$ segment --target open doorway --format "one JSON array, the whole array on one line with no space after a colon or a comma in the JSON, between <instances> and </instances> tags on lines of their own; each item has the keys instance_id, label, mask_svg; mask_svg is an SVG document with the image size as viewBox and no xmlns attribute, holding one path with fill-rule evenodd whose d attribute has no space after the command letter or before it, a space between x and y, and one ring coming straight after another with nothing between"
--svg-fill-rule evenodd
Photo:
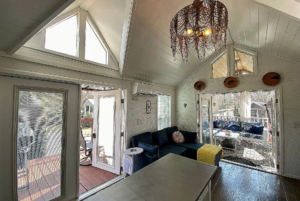
<instances>
[{"instance_id":1,"label":"open doorway","mask_svg":"<svg viewBox=\"0 0 300 201\"><path fill-rule=\"evenodd\" d=\"M80 156L79 179L79 195L88 195L96 189L100 190L102 185L104 187L106 183L117 181L121 174L121 158L124 146L124 106L125 92L122 90L109 87L85 85L82 85L81 106L81 122L80 145Z\"/></svg>"},{"instance_id":2,"label":"open doorway","mask_svg":"<svg viewBox=\"0 0 300 201\"><path fill-rule=\"evenodd\" d=\"M199 112L200 125L200 137L203 143L209 143L214 144L223 148L223 159L232 162L237 163L270 172L277 173L278 171L279 139L278 135L279 131L279 117L278 90L264 91L238 92L218 94L211 94L199 95L199 103L198 108L201 108Z\"/></svg>"}]
</instances>

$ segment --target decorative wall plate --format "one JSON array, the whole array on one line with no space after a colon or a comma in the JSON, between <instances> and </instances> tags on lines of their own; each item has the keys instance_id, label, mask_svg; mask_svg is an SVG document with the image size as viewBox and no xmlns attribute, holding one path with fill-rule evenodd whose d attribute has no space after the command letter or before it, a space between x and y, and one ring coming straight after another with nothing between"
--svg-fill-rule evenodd
<instances>
[{"instance_id":1,"label":"decorative wall plate","mask_svg":"<svg viewBox=\"0 0 300 201\"><path fill-rule=\"evenodd\" d=\"M237 86L238 85L238 81L237 78L233 77L229 77L225 79L224 82L224 86L228 88L233 88Z\"/></svg>"},{"instance_id":2,"label":"decorative wall plate","mask_svg":"<svg viewBox=\"0 0 300 201\"><path fill-rule=\"evenodd\" d=\"M200 91L204 90L205 86L205 83L201 81L199 81L194 84L194 88L198 91Z\"/></svg>"},{"instance_id":3,"label":"decorative wall plate","mask_svg":"<svg viewBox=\"0 0 300 201\"><path fill-rule=\"evenodd\" d=\"M277 73L275 72L271 72L266 74L265 74L262 80L265 85L270 86L274 86L278 84L281 80L281 76Z\"/></svg>"},{"instance_id":4,"label":"decorative wall plate","mask_svg":"<svg viewBox=\"0 0 300 201\"><path fill-rule=\"evenodd\" d=\"M151 102L152 101L148 100L146 102L146 113L149 114L151 113Z\"/></svg>"}]
</instances>

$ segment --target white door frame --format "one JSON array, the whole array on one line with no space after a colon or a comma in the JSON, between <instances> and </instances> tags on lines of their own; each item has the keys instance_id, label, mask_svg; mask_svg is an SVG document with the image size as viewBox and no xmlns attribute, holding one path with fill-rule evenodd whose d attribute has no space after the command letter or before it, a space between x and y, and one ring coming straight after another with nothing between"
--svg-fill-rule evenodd
<instances>
[{"instance_id":1,"label":"white door frame","mask_svg":"<svg viewBox=\"0 0 300 201\"><path fill-rule=\"evenodd\" d=\"M62 136L62 140L65 146L65 153L62 152L62 164L61 168L62 173L61 184L61 196L53 200L60 200L65 201L75 199L78 197L78 186L77 184L79 180L78 176L79 166L79 145L78 137L79 131L79 118L77 109L79 108L80 104L79 100L80 94L78 94L80 87L76 84L65 84L46 81L34 80L23 78L0 76L0 91L6 95L0 97L2 104L0 107L1 111L0 118L0 127L4 128L1 136L0 147L2 153L7 153L1 158L7 162L1 164L1 170L0 197L5 200L12 200L16 201L18 199L17 188L17 161L16 148L18 116L17 114L18 108L18 89L31 89L45 91L52 91L65 93L65 107L64 111L66 115L64 116L65 136Z\"/></svg>"},{"instance_id":2,"label":"white door frame","mask_svg":"<svg viewBox=\"0 0 300 201\"><path fill-rule=\"evenodd\" d=\"M97 134L96 135L96 138L93 138L93 156L92 165L95 167L114 173L120 175L121 169L121 123L122 113L121 106L122 90L113 90L109 91L103 91L95 92L94 95L94 112L95 110L94 116L93 133ZM99 114L99 99L105 96L115 96L115 115L114 113L115 120L114 147L114 163L113 167L104 164L98 163L97 162L98 144L99 128L98 124Z\"/></svg>"}]
</instances>

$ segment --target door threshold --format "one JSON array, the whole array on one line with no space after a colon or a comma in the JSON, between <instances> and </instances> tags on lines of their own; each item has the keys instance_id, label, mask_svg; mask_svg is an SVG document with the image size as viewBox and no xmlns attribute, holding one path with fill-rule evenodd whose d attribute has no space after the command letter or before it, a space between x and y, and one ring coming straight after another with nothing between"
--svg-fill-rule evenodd
<instances>
[{"instance_id":1,"label":"door threshold","mask_svg":"<svg viewBox=\"0 0 300 201\"><path fill-rule=\"evenodd\" d=\"M98 186L86 192L79 196L79 200L82 200L100 191L101 190L102 190L108 187L125 178L123 175L121 175L119 176L114 178L110 180L105 183Z\"/></svg>"},{"instance_id":2,"label":"door threshold","mask_svg":"<svg viewBox=\"0 0 300 201\"><path fill-rule=\"evenodd\" d=\"M239 166L247 168L252 169L263 172L272 174L277 175L281 175L277 172L273 172L265 170L264 169L258 168L251 166L239 163L224 159L221 159L221 162L224 162Z\"/></svg>"}]
</instances>

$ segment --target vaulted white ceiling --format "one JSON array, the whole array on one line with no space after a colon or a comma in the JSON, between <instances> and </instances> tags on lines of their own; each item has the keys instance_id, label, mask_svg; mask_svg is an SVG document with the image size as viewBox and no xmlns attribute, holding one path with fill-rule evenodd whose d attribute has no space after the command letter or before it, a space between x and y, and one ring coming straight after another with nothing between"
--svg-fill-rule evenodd
<instances>
[{"instance_id":1,"label":"vaulted white ceiling","mask_svg":"<svg viewBox=\"0 0 300 201\"><path fill-rule=\"evenodd\" d=\"M19 48L23 45L35 34L41 29L49 22L53 19L62 11L75 1L73 0L48 0L44 1L38 0L1 0L0 5L0 51L4 51L9 53L13 53Z\"/></svg>"},{"instance_id":2,"label":"vaulted white ceiling","mask_svg":"<svg viewBox=\"0 0 300 201\"><path fill-rule=\"evenodd\" d=\"M171 51L169 28L171 19L179 10L187 5L192 3L192 0L145 0L143 1L137 1L133 10L132 24L128 46L128 51L123 72L124 76L167 85L174 86L178 84L195 70L203 64L191 55L187 64L183 63L179 55L174 62ZM250 47L259 51L263 51L295 61L300 62L300 20L290 16L266 5L252 0L219 0L227 7L229 15L229 33L227 39L227 43L233 43L238 45ZM275 7L279 5L278 1ZM259 0L262 2L267 0Z\"/></svg>"},{"instance_id":3,"label":"vaulted white ceiling","mask_svg":"<svg viewBox=\"0 0 300 201\"><path fill-rule=\"evenodd\" d=\"M128 37L126 43L126 53L124 57L120 56L123 49L122 43L126 39L122 39L123 32L128 24L125 23L129 7L127 3L133 0L76 0L66 11L79 7L89 12L105 39L116 59L122 65L121 72L123 76L149 82L172 86L176 86L195 71L198 68L204 64L194 56L190 54L188 63L184 63L178 54L175 62L172 55L169 30L170 22L174 15L182 8L193 2L193 0L134 0L135 3L131 13L131 22L129 28ZM247 47L259 51L267 52L293 61L300 62L300 21L299 16L300 0L218 0L224 3L228 10L229 16L229 23L227 39L227 44L234 44ZM1 3L2 12L0 12L0 24L1 28L0 51L6 51L19 41L52 12L60 5L62 1L56 0L47 0L42 3L36 0L32 1L4 0L5 10ZM208 52L207 57L213 56L213 52ZM9 12L12 8L14 12ZM64 0L65 3L70 1Z\"/></svg>"}]
</instances>

